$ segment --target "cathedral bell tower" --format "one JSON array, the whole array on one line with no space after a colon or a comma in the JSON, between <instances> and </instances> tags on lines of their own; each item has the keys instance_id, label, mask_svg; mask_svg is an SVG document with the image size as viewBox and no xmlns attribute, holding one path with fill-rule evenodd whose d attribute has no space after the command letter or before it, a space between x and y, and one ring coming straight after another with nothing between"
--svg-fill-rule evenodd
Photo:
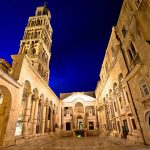
<instances>
[{"instance_id":1,"label":"cathedral bell tower","mask_svg":"<svg viewBox=\"0 0 150 150\"><path fill-rule=\"evenodd\" d=\"M35 16L30 17L29 16L28 23L25 29L23 38L20 43L19 55L27 55L30 60L31 60L32 64L32 65L39 75L47 82L49 81L49 73L50 75L49 67L49 63L51 55L52 36L52 28L50 24L51 15L49 10L46 8L46 4L43 5L45 6L37 7L35 14Z\"/></svg>"}]
</instances>

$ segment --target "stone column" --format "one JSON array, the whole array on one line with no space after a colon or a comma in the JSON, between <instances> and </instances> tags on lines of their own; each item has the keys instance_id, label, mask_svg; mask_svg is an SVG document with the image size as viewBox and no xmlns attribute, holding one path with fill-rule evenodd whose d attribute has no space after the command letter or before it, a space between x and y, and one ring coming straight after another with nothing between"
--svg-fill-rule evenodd
<instances>
[{"instance_id":1,"label":"stone column","mask_svg":"<svg viewBox=\"0 0 150 150\"><path fill-rule=\"evenodd\" d=\"M61 129L65 130L64 129L64 107L61 108L62 112L62 118L61 125Z\"/></svg>"},{"instance_id":2,"label":"stone column","mask_svg":"<svg viewBox=\"0 0 150 150\"><path fill-rule=\"evenodd\" d=\"M119 102L118 97L117 95L114 95L114 101L116 102L117 112L119 120L120 128L120 133L119 132L117 129L118 133L118 134L121 134L122 130L122 126L123 126L120 114L120 108L118 102L119 104L118 100ZM118 130L118 125L117 121L116 120L116 126Z\"/></svg>"},{"instance_id":3,"label":"stone column","mask_svg":"<svg viewBox=\"0 0 150 150\"><path fill-rule=\"evenodd\" d=\"M95 125L94 129L97 129L98 127L98 115L96 109L97 109L95 105L94 110L95 108Z\"/></svg>"},{"instance_id":4,"label":"stone column","mask_svg":"<svg viewBox=\"0 0 150 150\"><path fill-rule=\"evenodd\" d=\"M86 106L84 106L84 115L83 122L84 120L83 125L84 125L83 128L87 128L87 123L86 110Z\"/></svg>"},{"instance_id":5,"label":"stone column","mask_svg":"<svg viewBox=\"0 0 150 150\"><path fill-rule=\"evenodd\" d=\"M129 117L127 113L126 114L126 110L125 109L125 114L128 126L129 132L128 134L130 135L132 133L132 129ZM122 94L124 105L126 105L127 102L126 101L124 93L124 90L122 88ZM127 106L125 106L125 107L126 107Z\"/></svg>"},{"instance_id":6,"label":"stone column","mask_svg":"<svg viewBox=\"0 0 150 150\"><path fill-rule=\"evenodd\" d=\"M56 111L54 107L53 112L53 131L55 131L55 127L56 119Z\"/></svg>"},{"instance_id":7,"label":"stone column","mask_svg":"<svg viewBox=\"0 0 150 150\"><path fill-rule=\"evenodd\" d=\"M35 104L35 100L33 98L31 102L32 104L32 106L30 120L30 131L32 135L33 127L33 120L34 114Z\"/></svg>"},{"instance_id":8,"label":"stone column","mask_svg":"<svg viewBox=\"0 0 150 150\"><path fill-rule=\"evenodd\" d=\"M46 114L46 109L47 105L45 104L44 103L43 108L42 121L42 131L40 132L44 133L45 127Z\"/></svg>"},{"instance_id":9,"label":"stone column","mask_svg":"<svg viewBox=\"0 0 150 150\"><path fill-rule=\"evenodd\" d=\"M35 102L34 116L33 119L33 134L36 134L36 129L37 121L38 109L39 99L36 99Z\"/></svg>"},{"instance_id":10,"label":"stone column","mask_svg":"<svg viewBox=\"0 0 150 150\"><path fill-rule=\"evenodd\" d=\"M75 128L75 116L74 107L72 105L72 126L74 130Z\"/></svg>"},{"instance_id":11,"label":"stone column","mask_svg":"<svg viewBox=\"0 0 150 150\"><path fill-rule=\"evenodd\" d=\"M51 106L51 113L50 117L51 115L50 122L50 131L53 132L53 108Z\"/></svg>"},{"instance_id":12,"label":"stone column","mask_svg":"<svg viewBox=\"0 0 150 150\"><path fill-rule=\"evenodd\" d=\"M58 108L59 115L58 120L59 118L59 126L58 124L60 130L61 128L62 116L62 112L61 103L60 101L59 110Z\"/></svg>"},{"instance_id":13,"label":"stone column","mask_svg":"<svg viewBox=\"0 0 150 150\"><path fill-rule=\"evenodd\" d=\"M32 93L27 93L28 97L27 95L27 100L25 112L24 117L23 124L23 128L22 133L23 135L27 135L28 133L28 123L30 115L30 113L31 109L30 111L31 101Z\"/></svg>"}]
</instances>

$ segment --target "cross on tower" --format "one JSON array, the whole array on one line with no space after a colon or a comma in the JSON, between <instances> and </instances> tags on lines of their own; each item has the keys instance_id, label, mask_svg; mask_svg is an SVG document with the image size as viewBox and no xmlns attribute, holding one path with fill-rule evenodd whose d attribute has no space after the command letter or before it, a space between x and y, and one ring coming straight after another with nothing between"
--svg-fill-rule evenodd
<instances>
[{"instance_id":1,"label":"cross on tower","mask_svg":"<svg viewBox=\"0 0 150 150\"><path fill-rule=\"evenodd\" d=\"M45 0L44 1L44 5L46 8L47 4L47 1Z\"/></svg>"}]
</instances>

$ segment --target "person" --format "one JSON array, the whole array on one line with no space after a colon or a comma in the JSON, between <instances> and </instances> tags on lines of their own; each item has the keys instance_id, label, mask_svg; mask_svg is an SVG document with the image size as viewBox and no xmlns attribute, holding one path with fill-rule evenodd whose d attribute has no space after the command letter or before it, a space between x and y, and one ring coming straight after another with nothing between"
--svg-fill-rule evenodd
<instances>
[{"instance_id":1,"label":"person","mask_svg":"<svg viewBox=\"0 0 150 150\"><path fill-rule=\"evenodd\" d=\"M128 132L124 126L122 126L122 132L121 137L123 138L127 138Z\"/></svg>"}]
</instances>

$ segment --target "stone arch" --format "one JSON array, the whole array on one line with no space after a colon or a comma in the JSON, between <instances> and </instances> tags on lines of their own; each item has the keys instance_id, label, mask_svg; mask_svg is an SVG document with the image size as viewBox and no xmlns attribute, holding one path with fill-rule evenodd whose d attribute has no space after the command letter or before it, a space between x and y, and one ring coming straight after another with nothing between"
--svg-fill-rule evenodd
<instances>
[{"instance_id":1,"label":"stone arch","mask_svg":"<svg viewBox=\"0 0 150 150\"><path fill-rule=\"evenodd\" d=\"M10 108L11 108L12 98L11 93L8 88L2 85L0 85L0 96L1 94L0 98L1 96L0 112L0 145L1 145L4 139L4 135L5 135L8 122L9 118Z\"/></svg>"},{"instance_id":2,"label":"stone arch","mask_svg":"<svg viewBox=\"0 0 150 150\"><path fill-rule=\"evenodd\" d=\"M84 118L80 115L76 117L78 118L76 119L82 119Z\"/></svg>"},{"instance_id":3,"label":"stone arch","mask_svg":"<svg viewBox=\"0 0 150 150\"><path fill-rule=\"evenodd\" d=\"M75 107L82 107L84 105L80 102L77 102L75 105Z\"/></svg>"},{"instance_id":4,"label":"stone arch","mask_svg":"<svg viewBox=\"0 0 150 150\"><path fill-rule=\"evenodd\" d=\"M81 102L77 102L75 105L74 109L76 114L80 114L78 113L83 114L84 112L84 106Z\"/></svg>"}]
</instances>

